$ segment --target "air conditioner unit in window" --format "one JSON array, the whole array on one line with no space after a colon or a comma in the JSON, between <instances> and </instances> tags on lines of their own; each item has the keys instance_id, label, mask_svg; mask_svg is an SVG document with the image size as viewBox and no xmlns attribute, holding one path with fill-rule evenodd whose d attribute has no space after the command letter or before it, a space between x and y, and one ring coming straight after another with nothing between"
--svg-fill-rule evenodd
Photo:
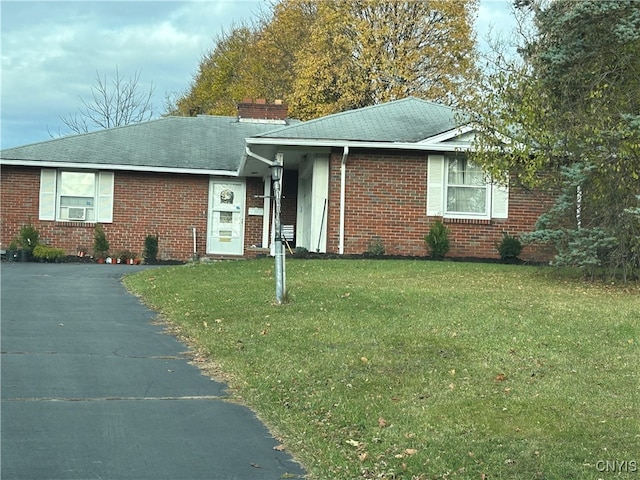
<instances>
[{"instance_id":1,"label":"air conditioner unit in window","mask_svg":"<svg viewBox=\"0 0 640 480\"><path fill-rule=\"evenodd\" d=\"M68 210L68 219L74 221L85 221L86 209L82 207L69 207Z\"/></svg>"}]
</instances>

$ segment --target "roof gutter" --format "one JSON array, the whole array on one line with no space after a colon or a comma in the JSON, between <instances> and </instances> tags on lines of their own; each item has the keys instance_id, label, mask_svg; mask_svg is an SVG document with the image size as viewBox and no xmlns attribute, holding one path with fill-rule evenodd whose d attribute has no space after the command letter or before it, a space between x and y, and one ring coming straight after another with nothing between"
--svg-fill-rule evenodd
<instances>
[{"instance_id":1,"label":"roof gutter","mask_svg":"<svg viewBox=\"0 0 640 480\"><path fill-rule=\"evenodd\" d=\"M62 168L73 169L96 170L130 171L143 172L166 173L201 175L224 176L236 177L240 174L234 170L219 170L203 169L164 167L133 165L112 164L90 163L65 162L11 159L4 158L0 160L0 165L36 167L47 168Z\"/></svg>"},{"instance_id":2,"label":"roof gutter","mask_svg":"<svg viewBox=\"0 0 640 480\"><path fill-rule=\"evenodd\" d=\"M345 145L343 148L340 171L341 176L340 193L340 207L339 230L339 253L340 255L344 254L344 235L345 213L346 187L346 163L349 152L349 146Z\"/></svg>"},{"instance_id":3,"label":"roof gutter","mask_svg":"<svg viewBox=\"0 0 640 480\"><path fill-rule=\"evenodd\" d=\"M411 142L385 142L363 141L350 141L331 139L304 139L282 138L247 138L247 144L256 145L267 145L309 147L323 147L381 149L394 149L412 151L423 151L446 152L465 151L471 148L469 144L453 143L438 143L434 142L430 139L415 143Z\"/></svg>"}]
</instances>

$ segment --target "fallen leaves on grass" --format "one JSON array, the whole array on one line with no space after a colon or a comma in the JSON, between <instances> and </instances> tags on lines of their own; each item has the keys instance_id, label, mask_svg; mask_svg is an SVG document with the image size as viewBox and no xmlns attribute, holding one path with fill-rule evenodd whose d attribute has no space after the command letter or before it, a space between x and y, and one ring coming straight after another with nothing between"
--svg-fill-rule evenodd
<instances>
[{"instance_id":1,"label":"fallen leaves on grass","mask_svg":"<svg viewBox=\"0 0 640 480\"><path fill-rule=\"evenodd\" d=\"M398 459L404 458L408 456L412 456L416 454L418 451L417 449L409 448L408 448L404 450L403 453L396 454L394 457Z\"/></svg>"},{"instance_id":2,"label":"fallen leaves on grass","mask_svg":"<svg viewBox=\"0 0 640 480\"><path fill-rule=\"evenodd\" d=\"M492 479L498 469L506 480L535 476L534 464L519 451L524 437L546 449L546 438L559 445L558 457L581 452L584 446L558 443L553 436L569 430L575 436L600 442L601 425L589 430L576 428L580 422L562 423L575 405L559 400L548 413L543 402L564 398L569 391L580 402L584 397L583 418L594 418L609 410L604 397L588 403L592 379L570 371L586 351L593 351L592 372L607 386L604 365L615 365L617 379L607 384L634 379L631 358L639 342L632 328L635 312L623 298L616 304L598 297L583 299L578 312L576 295L537 270L501 271L503 267L430 263L386 263L365 282L346 286L367 275L353 275L360 264L292 263L294 286L304 293L284 311L269 304L261 282L247 282L262 265L259 260L254 263L222 263L193 270L202 273L194 282L191 269L185 280L166 279L158 269L158 292L167 297L164 304L151 298L168 315L182 322L184 333L207 341L206 350L236 375L232 384L268 419L291 437L286 446L302 445L313 436L317 478L426 478L446 476ZM347 306L351 293L362 306L361 292L375 289L375 301L368 304L365 316L335 306ZM234 272L223 276L233 282L234 302L228 302L229 294L209 295L222 268ZM567 464L548 457L540 460L547 476L561 478ZM195 289L178 310L173 291ZM502 453L484 432L496 429L504 445ZM479 449L472 461L458 439L463 431L465 442ZM511 298L514 280L523 285L524 302ZM572 374L570 382L538 382L552 370L558 380ZM543 420L554 427L536 437ZM284 384L272 381L276 364ZM468 296L460 293L459 284L472 286ZM561 356L555 345L567 338ZM379 281L380 275L387 279L392 271L397 281ZM517 462L508 468L503 464L508 457ZM616 400L615 406L631 399L628 395ZM285 450L276 439L274 451ZM578 479L583 472L568 472ZM491 452L490 461L480 452ZM304 281L296 279L304 269ZM193 360L200 367L209 363ZM152 284L142 284L150 292ZM543 401L533 400L540 393Z\"/></svg>"}]
</instances>

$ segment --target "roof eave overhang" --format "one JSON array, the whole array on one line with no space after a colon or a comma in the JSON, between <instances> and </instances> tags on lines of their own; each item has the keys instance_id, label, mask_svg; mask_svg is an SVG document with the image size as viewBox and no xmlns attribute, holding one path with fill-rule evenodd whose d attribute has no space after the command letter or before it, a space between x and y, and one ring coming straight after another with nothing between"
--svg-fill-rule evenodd
<instances>
[{"instance_id":1,"label":"roof eave overhang","mask_svg":"<svg viewBox=\"0 0 640 480\"><path fill-rule=\"evenodd\" d=\"M465 134L470 132L478 130L477 126L473 124L466 124L430 137L423 140L418 143L430 144L442 142L451 140L457 137Z\"/></svg>"},{"instance_id":2,"label":"roof eave overhang","mask_svg":"<svg viewBox=\"0 0 640 480\"><path fill-rule=\"evenodd\" d=\"M144 172L165 173L199 175L225 176L238 177L240 172L236 171L209 169L179 168L171 167L131 165L88 163L47 161L12 159L0 159L0 165L22 166L46 168L61 168L91 170L102 170L125 171Z\"/></svg>"},{"instance_id":3,"label":"roof eave overhang","mask_svg":"<svg viewBox=\"0 0 640 480\"><path fill-rule=\"evenodd\" d=\"M420 143L408 142L381 142L359 141L337 140L328 139L324 140L308 139L274 138L249 138L246 140L248 145L272 145L302 147L335 147L340 148L347 147L352 148L375 149L390 149L420 151L439 151L446 152L465 151L470 149L470 145L466 144L458 144L433 142L428 142L424 141Z\"/></svg>"}]
</instances>

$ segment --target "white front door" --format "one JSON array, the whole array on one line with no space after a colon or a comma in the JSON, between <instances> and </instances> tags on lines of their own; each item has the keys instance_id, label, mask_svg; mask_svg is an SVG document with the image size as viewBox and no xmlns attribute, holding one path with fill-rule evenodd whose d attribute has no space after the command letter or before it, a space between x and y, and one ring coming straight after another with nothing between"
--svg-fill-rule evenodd
<instances>
[{"instance_id":1,"label":"white front door","mask_svg":"<svg viewBox=\"0 0 640 480\"><path fill-rule=\"evenodd\" d=\"M244 182L213 179L210 181L209 196L209 210L207 244L207 254L243 255L245 187Z\"/></svg>"}]
</instances>

